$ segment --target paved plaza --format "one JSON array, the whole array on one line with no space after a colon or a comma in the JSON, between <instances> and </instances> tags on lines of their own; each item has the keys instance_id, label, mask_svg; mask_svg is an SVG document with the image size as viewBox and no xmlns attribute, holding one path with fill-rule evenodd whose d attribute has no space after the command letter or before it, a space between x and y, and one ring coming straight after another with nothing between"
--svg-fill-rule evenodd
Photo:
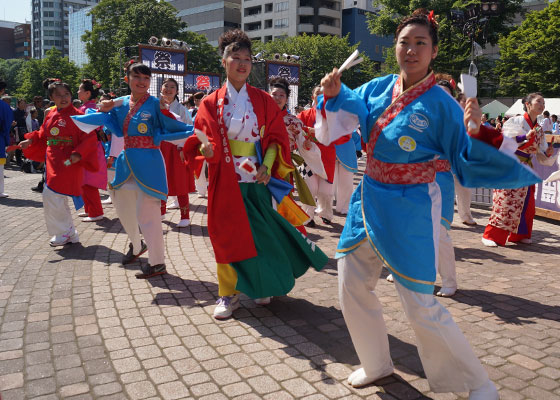
<instances>
[{"instance_id":1,"label":"paved plaza","mask_svg":"<svg viewBox=\"0 0 560 400\"><path fill-rule=\"evenodd\" d=\"M139 264L124 267L119 263L128 245L113 206L105 206L105 219L97 223L86 223L74 218L82 243L54 249L49 246L43 215L41 195L30 190L41 179L39 174L25 174L7 167L6 191L11 197L0 200L0 391L2 400L41 399L191 399L212 400L227 399L308 400L331 399L465 399L467 394L434 394L430 390L419 359L414 337L392 284L381 278L376 290L383 305L396 374L360 390L349 387L345 378L359 364L338 303L336 262L332 259L320 273L312 270L298 280L293 292L263 307L242 296L242 305L230 320L220 322L211 318L218 291L213 254L206 226L206 200L191 194L191 227L178 230L179 210L169 211L163 224L167 255L167 275L146 281L135 279ZM451 235L455 244L459 289L455 297L439 300L450 310L499 389L502 400L544 400L560 398L560 224L540 219L535 221L534 244L489 249L479 242L490 210L476 208L472 211L479 225L473 228L454 223ZM332 258L345 219L337 214L331 227L319 223L308 235Z\"/></svg>"}]
</instances>

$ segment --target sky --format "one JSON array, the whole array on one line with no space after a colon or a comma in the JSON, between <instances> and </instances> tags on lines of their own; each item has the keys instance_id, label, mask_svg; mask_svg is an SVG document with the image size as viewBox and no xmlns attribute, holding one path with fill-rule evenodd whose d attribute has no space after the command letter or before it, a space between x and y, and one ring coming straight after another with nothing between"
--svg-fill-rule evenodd
<instances>
[{"instance_id":1,"label":"sky","mask_svg":"<svg viewBox=\"0 0 560 400\"><path fill-rule=\"evenodd\" d=\"M31 21L31 4L32 0L0 0L0 20L4 20L9 21L18 22L22 23L26 21Z\"/></svg>"}]
</instances>

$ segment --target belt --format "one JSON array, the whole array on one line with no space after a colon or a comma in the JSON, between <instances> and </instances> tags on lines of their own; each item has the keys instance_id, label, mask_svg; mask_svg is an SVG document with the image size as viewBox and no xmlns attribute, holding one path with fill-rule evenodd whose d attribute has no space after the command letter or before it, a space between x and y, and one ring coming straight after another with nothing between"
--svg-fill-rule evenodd
<instances>
[{"instance_id":1,"label":"belt","mask_svg":"<svg viewBox=\"0 0 560 400\"><path fill-rule=\"evenodd\" d=\"M159 146L155 146L153 142L153 138L150 136L126 136L124 139L124 148L136 148L155 149L159 149Z\"/></svg>"},{"instance_id":2,"label":"belt","mask_svg":"<svg viewBox=\"0 0 560 400\"><path fill-rule=\"evenodd\" d=\"M252 156L256 156L257 154L255 144L254 142L247 142L229 139L230 148L233 156L243 156L247 157Z\"/></svg>"},{"instance_id":3,"label":"belt","mask_svg":"<svg viewBox=\"0 0 560 400\"><path fill-rule=\"evenodd\" d=\"M434 162L435 164L436 172L446 172L451 171L451 166L448 160L435 160Z\"/></svg>"},{"instance_id":4,"label":"belt","mask_svg":"<svg viewBox=\"0 0 560 400\"><path fill-rule=\"evenodd\" d=\"M51 138L47 140L47 146L70 145L74 144L73 143L73 139L70 137L60 137L56 138Z\"/></svg>"},{"instance_id":5,"label":"belt","mask_svg":"<svg viewBox=\"0 0 560 400\"><path fill-rule=\"evenodd\" d=\"M434 182L437 170L435 161L431 161L420 163L413 163L409 164L399 163L386 163L370 156L368 159L365 173L371 178L381 183L398 184L417 184Z\"/></svg>"}]
</instances>

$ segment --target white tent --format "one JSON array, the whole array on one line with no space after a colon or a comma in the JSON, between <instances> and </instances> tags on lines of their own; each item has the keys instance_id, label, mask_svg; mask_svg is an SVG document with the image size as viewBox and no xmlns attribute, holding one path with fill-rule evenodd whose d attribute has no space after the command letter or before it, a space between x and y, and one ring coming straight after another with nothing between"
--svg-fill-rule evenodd
<instances>
[{"instance_id":1,"label":"white tent","mask_svg":"<svg viewBox=\"0 0 560 400\"><path fill-rule=\"evenodd\" d=\"M560 116L560 98L545 98L545 110L549 111L550 115L555 114ZM518 114L522 114L524 113L521 99L518 99L505 113L506 116L514 116Z\"/></svg>"},{"instance_id":2,"label":"white tent","mask_svg":"<svg viewBox=\"0 0 560 400\"><path fill-rule=\"evenodd\" d=\"M493 100L493 101L489 103L481 108L483 113L488 113L490 118L494 118L504 113L509 109L507 108L509 107L497 100Z\"/></svg>"}]
</instances>

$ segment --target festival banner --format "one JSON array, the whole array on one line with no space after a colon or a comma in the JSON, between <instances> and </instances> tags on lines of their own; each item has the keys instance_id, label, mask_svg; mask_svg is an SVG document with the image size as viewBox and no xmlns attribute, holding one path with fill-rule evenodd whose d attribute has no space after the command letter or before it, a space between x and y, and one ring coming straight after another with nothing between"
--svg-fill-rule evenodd
<instances>
[{"instance_id":1,"label":"festival banner","mask_svg":"<svg viewBox=\"0 0 560 400\"><path fill-rule=\"evenodd\" d=\"M211 73L197 72L189 71L184 78L184 93L194 93L202 91L208 93L215 91L221 87L220 75L215 73Z\"/></svg>"},{"instance_id":2,"label":"festival banner","mask_svg":"<svg viewBox=\"0 0 560 400\"><path fill-rule=\"evenodd\" d=\"M187 54L185 50L167 47L163 47L143 45L139 45L140 61L151 69L152 72L157 73L161 73L184 76L187 72Z\"/></svg>"},{"instance_id":3,"label":"festival banner","mask_svg":"<svg viewBox=\"0 0 560 400\"><path fill-rule=\"evenodd\" d=\"M269 81L274 78L280 77L284 78L288 81L290 85L300 85L300 65L298 64L289 63L277 61L266 61L266 71L268 83Z\"/></svg>"}]
</instances>

